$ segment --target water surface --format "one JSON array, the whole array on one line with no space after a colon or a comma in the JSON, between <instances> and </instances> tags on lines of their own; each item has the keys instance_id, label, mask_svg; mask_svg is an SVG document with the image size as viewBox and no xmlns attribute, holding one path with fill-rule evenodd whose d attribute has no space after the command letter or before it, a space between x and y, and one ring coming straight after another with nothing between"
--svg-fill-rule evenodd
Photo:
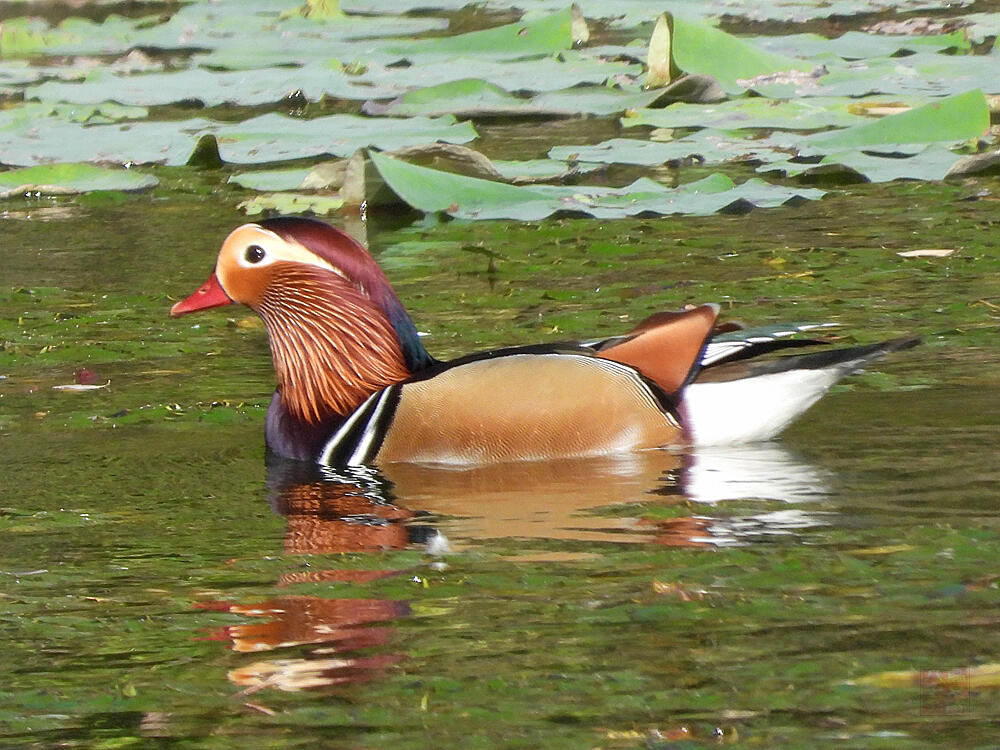
<instances>
[{"instance_id":1,"label":"water surface","mask_svg":"<svg viewBox=\"0 0 1000 750\"><path fill-rule=\"evenodd\" d=\"M844 344L918 333L926 342L840 387L778 442L739 449L459 470L395 466L383 472L317 472L264 460L263 415L273 380L263 331L244 310L229 308L172 322L165 317L171 300L191 291L210 270L218 242L242 218L214 199L88 207L31 204L4 219L6 253L0 297L4 329L0 391L2 626L6 647L0 670L0 743L29 747L316 747L658 747L682 738L704 746L982 747L994 741L996 692L975 671L999 661L997 503L996 259L981 233L993 210L984 202L958 203L967 187L859 191L815 206L782 209L751 216L613 223L561 219L541 225L374 225L368 237L439 356L497 344L614 333L655 309L721 299L726 315L754 323L790 320L839 320ZM951 259L902 261L895 248L959 245ZM54 390L83 366L109 387L85 392ZM900 685L866 676L908 670Z\"/></svg>"}]
</instances>

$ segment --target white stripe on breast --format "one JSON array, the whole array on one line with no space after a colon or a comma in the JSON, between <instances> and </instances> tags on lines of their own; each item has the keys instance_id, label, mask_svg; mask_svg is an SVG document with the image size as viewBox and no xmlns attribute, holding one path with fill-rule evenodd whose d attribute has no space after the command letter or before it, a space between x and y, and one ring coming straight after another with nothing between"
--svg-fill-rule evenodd
<instances>
[{"instance_id":1,"label":"white stripe on breast","mask_svg":"<svg viewBox=\"0 0 1000 750\"><path fill-rule=\"evenodd\" d=\"M327 442L320 453L317 462L323 464L329 464L331 456L345 436L354 428L355 424L359 421L367 406L381 394L377 392L371 396L360 406L353 413L341 426Z\"/></svg>"}]
</instances>

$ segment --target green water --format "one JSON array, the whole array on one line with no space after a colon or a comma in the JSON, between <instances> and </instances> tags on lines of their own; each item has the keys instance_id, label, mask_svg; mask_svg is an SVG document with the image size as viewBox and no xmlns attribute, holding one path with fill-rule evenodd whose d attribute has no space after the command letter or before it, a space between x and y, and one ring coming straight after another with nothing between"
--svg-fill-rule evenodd
<instances>
[{"instance_id":1,"label":"green water","mask_svg":"<svg viewBox=\"0 0 1000 750\"><path fill-rule=\"evenodd\" d=\"M4 218L4 266L0 274L0 535L0 621L5 647L0 663L0 745L15 747L669 747L671 742L746 747L985 747L995 743L997 691L975 683L975 668L1000 662L997 429L998 397L996 202L963 199L998 186L987 178L971 185L862 187L812 205L727 217L613 222L562 220L526 225L409 223L413 216L381 217L368 228L370 242L437 355L448 356L486 346L618 332L652 311L702 301L722 301L726 316L753 324L785 320L838 320L844 343L865 343L913 332L925 341L833 392L775 445L692 456L652 455L466 473L397 468L386 475L306 476L264 463L263 416L273 382L264 334L245 309L229 308L173 321L165 316L171 302L193 290L209 272L220 239L241 220L228 197L203 188L173 199L138 198L113 206L64 201L11 204ZM109 387L85 392L58 390L83 366ZM855 682L889 670L913 670L911 684L900 687ZM903 260L897 250L954 247L950 258ZM967 669L949 683L920 682L927 670ZM449 555L425 553L436 533L448 538Z\"/></svg>"}]
</instances>

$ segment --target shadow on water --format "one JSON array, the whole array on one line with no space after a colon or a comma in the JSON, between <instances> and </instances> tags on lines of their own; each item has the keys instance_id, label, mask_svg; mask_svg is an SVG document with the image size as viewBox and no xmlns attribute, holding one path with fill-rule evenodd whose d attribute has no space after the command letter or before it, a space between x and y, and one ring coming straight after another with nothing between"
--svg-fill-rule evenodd
<instances>
[{"instance_id":1,"label":"shadow on water","mask_svg":"<svg viewBox=\"0 0 1000 750\"><path fill-rule=\"evenodd\" d=\"M267 487L271 508L285 518L284 553L310 555L380 552L421 545L436 560L488 540L515 539L609 542L700 548L758 543L803 528L825 524L824 512L793 507L751 515L720 518L688 512L693 504L708 505L734 499L777 501L791 505L823 499L828 492L825 472L798 459L782 445L770 444L678 453L660 451L601 458L457 468L400 464L378 470L366 467L330 468L267 457ZM287 595L250 603L202 600L197 607L246 617L245 623L217 628L207 636L241 653L282 652L301 645L312 649L305 657L264 659L230 670L227 677L247 694L263 689L290 691L367 682L406 657L393 648L393 620L410 615L410 603L401 600ZM409 573L404 569L312 569L281 574L276 587L325 582L360 584ZM588 553L558 553L518 556L518 561L574 560ZM666 518L647 517L648 506L681 508L681 514Z\"/></svg>"}]
</instances>

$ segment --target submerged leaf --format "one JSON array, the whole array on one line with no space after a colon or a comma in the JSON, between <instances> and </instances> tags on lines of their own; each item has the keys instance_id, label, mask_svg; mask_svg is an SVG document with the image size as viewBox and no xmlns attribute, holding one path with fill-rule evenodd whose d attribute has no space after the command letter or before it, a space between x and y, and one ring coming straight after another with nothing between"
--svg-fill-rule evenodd
<instances>
[{"instance_id":1,"label":"submerged leaf","mask_svg":"<svg viewBox=\"0 0 1000 750\"><path fill-rule=\"evenodd\" d=\"M322 187L320 186L304 186L303 182L313 170L307 167L291 169L267 170L240 173L231 176L228 182L250 189L264 191L280 191L293 190L303 187Z\"/></svg>"},{"instance_id":2,"label":"submerged leaf","mask_svg":"<svg viewBox=\"0 0 1000 750\"><path fill-rule=\"evenodd\" d=\"M281 214L294 214L311 213L319 215L325 215L338 210L344 206L344 200L339 196L307 194L288 192L264 193L242 202L237 205L238 209L243 211L248 215L255 215L267 212L273 212Z\"/></svg>"}]
</instances>

